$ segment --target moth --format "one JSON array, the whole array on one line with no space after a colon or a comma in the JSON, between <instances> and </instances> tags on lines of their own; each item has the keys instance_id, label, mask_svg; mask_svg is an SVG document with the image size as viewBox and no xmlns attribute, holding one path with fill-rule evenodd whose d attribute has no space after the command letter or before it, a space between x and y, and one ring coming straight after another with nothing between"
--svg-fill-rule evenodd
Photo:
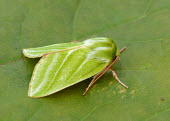
<instances>
[{"instance_id":1,"label":"moth","mask_svg":"<svg viewBox=\"0 0 170 121\"><path fill-rule=\"evenodd\" d=\"M59 91L70 86L82 81L88 78L93 76L93 78L91 82L87 88L86 89L83 95L85 95L89 89L107 70L112 70L113 74L120 84L127 88L129 87L127 86L120 81L116 73L111 67L117 60L119 60L120 53L125 49L125 46L122 50L118 50L115 42L111 39L103 37L99 37L101 38L91 38L86 40L82 42L76 42L56 44L51 45L42 47L23 49L23 53L26 57L31 58L37 58L42 57L36 65L34 69L29 87L28 96L30 97L37 98L47 96Z\"/></svg>"}]
</instances>

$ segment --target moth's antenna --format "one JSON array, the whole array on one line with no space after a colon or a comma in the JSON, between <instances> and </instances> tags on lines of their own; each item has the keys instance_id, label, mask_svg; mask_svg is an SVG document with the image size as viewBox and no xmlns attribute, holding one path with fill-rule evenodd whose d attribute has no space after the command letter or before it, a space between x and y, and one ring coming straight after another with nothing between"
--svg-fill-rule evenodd
<instances>
[{"instance_id":1,"label":"moth's antenna","mask_svg":"<svg viewBox=\"0 0 170 121\"><path fill-rule=\"evenodd\" d=\"M13 63L20 60L27 58L25 57L18 59L13 61L2 64L0 66L6 65L12 63Z\"/></svg>"},{"instance_id":2,"label":"moth's antenna","mask_svg":"<svg viewBox=\"0 0 170 121\"><path fill-rule=\"evenodd\" d=\"M127 47L123 47L120 51L120 53L124 51L126 48Z\"/></svg>"}]
</instances>

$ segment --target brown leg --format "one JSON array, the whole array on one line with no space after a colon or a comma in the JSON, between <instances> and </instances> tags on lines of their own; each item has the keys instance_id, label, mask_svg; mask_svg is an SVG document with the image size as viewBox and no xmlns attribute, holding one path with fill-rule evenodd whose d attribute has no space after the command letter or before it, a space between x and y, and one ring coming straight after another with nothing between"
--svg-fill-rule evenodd
<instances>
[{"instance_id":1,"label":"brown leg","mask_svg":"<svg viewBox=\"0 0 170 121\"><path fill-rule=\"evenodd\" d=\"M83 94L83 96L86 94L89 89L93 84L93 82L94 84L96 80L97 82L96 78L100 76L102 73L103 72L96 74L93 78L93 79L90 83L86 89L86 90Z\"/></svg>"},{"instance_id":2,"label":"brown leg","mask_svg":"<svg viewBox=\"0 0 170 121\"><path fill-rule=\"evenodd\" d=\"M113 74L119 83L125 87L128 88L128 86L127 86L122 82L120 81L115 71L111 68L110 69L113 73Z\"/></svg>"},{"instance_id":3,"label":"brown leg","mask_svg":"<svg viewBox=\"0 0 170 121\"><path fill-rule=\"evenodd\" d=\"M102 72L96 75L95 75L93 79L89 85L86 89L86 90L83 95L85 95L91 86L104 74L118 59L118 57L117 55L115 59L110 65L106 66L106 67Z\"/></svg>"}]
</instances>

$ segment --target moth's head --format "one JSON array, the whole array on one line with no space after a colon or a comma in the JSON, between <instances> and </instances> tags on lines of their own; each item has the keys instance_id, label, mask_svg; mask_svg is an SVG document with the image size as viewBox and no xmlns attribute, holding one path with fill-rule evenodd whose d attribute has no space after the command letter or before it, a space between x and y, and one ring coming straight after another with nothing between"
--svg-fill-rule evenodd
<instances>
[{"instance_id":1,"label":"moth's head","mask_svg":"<svg viewBox=\"0 0 170 121\"><path fill-rule=\"evenodd\" d=\"M120 52L117 48L116 55L116 56L120 56Z\"/></svg>"}]
</instances>

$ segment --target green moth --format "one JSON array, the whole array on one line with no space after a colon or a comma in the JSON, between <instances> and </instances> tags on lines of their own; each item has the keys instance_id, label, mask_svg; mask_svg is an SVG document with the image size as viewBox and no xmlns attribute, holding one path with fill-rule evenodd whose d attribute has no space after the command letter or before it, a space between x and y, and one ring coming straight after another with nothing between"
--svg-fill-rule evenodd
<instances>
[{"instance_id":1,"label":"green moth","mask_svg":"<svg viewBox=\"0 0 170 121\"><path fill-rule=\"evenodd\" d=\"M116 45L114 41L111 39L103 37L99 38L91 38L86 40L82 42L77 42L56 44L42 47L23 49L23 52L26 57L31 58L36 58L41 57L41 58L37 64L34 69L29 87L28 96L31 97L35 98L47 96L75 84L88 78L94 75L93 79L87 88L83 95L87 94L86 93L96 80L98 80L108 69L112 71L114 76L118 81L120 83L127 88L129 88L121 82L117 76L115 72L111 67L119 58L120 52L121 52L126 48L124 48L120 51L118 50Z\"/></svg>"}]
</instances>

